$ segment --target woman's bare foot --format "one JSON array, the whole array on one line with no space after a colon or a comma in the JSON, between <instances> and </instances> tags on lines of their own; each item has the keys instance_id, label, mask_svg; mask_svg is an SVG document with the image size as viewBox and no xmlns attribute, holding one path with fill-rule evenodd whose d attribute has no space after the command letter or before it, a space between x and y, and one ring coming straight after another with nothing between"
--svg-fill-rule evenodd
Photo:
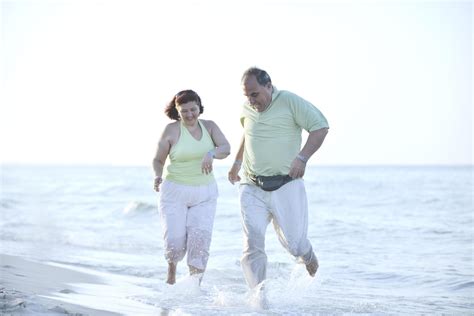
<instances>
[{"instance_id":1,"label":"woman's bare foot","mask_svg":"<svg viewBox=\"0 0 474 316\"><path fill-rule=\"evenodd\" d=\"M176 280L176 273L177 263L168 263L168 270L167 283L170 284L175 284Z\"/></svg>"}]
</instances>

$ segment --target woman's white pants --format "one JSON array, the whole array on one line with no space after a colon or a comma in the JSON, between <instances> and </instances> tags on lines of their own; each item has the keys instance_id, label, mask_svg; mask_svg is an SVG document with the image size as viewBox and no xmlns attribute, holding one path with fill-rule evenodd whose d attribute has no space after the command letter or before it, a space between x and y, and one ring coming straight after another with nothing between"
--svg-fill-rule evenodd
<instances>
[{"instance_id":1,"label":"woman's white pants","mask_svg":"<svg viewBox=\"0 0 474 316\"><path fill-rule=\"evenodd\" d=\"M194 186L178 184L170 181L164 181L161 186L160 205L159 204L164 241L165 259L172 264L182 260L187 252L187 264L198 269L205 270L209 256L209 251L211 240L218 193L217 184L213 182L207 185Z\"/></svg>"}]
</instances>

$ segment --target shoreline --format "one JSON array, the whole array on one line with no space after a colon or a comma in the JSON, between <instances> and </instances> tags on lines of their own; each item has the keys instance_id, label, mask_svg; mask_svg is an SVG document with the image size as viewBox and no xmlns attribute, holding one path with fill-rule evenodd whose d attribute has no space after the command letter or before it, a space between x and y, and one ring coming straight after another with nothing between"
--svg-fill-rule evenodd
<instances>
[{"instance_id":1,"label":"shoreline","mask_svg":"<svg viewBox=\"0 0 474 316\"><path fill-rule=\"evenodd\" d=\"M98 277L86 273L29 260L15 256L0 254L0 274L1 278L0 289L0 303L2 315L7 315L19 313L39 313L77 315L95 315L104 316L121 315L114 312L91 308L83 305L65 302L54 297L59 294L64 295L78 293L74 284L103 284L103 281Z\"/></svg>"},{"instance_id":2,"label":"shoreline","mask_svg":"<svg viewBox=\"0 0 474 316\"><path fill-rule=\"evenodd\" d=\"M0 314L5 315L25 314L68 315L82 316L89 315L105 316L128 315L158 315L162 310L159 306L144 303L136 299L137 295L153 295L153 290L143 285L144 280L122 275L118 275L50 262L45 263L31 260L16 256L0 254ZM148 280L149 284L155 282Z\"/></svg>"}]
</instances>

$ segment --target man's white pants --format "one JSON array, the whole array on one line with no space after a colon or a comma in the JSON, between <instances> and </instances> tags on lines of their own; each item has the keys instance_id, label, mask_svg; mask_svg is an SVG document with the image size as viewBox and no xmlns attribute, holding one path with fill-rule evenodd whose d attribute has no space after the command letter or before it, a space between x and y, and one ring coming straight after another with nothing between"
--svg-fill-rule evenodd
<instances>
[{"instance_id":1,"label":"man's white pants","mask_svg":"<svg viewBox=\"0 0 474 316\"><path fill-rule=\"evenodd\" d=\"M240 197L242 221L244 236L244 247L241 262L244 276L248 285L253 288L266 278L267 257L265 253L265 235L268 224L272 221L280 242L291 255L302 259L306 264L310 261L313 253L311 244L307 238L308 222L308 205L303 179L298 179L289 182L275 191L267 192L252 184L240 184Z\"/></svg>"},{"instance_id":2,"label":"man's white pants","mask_svg":"<svg viewBox=\"0 0 474 316\"><path fill-rule=\"evenodd\" d=\"M187 252L187 264L198 269L205 270L209 256L209 251L211 240L218 193L217 184L213 182L207 185L195 186L178 184L170 181L164 181L161 186L160 207L160 213L164 239L165 257L168 262L176 263L182 260Z\"/></svg>"}]
</instances>

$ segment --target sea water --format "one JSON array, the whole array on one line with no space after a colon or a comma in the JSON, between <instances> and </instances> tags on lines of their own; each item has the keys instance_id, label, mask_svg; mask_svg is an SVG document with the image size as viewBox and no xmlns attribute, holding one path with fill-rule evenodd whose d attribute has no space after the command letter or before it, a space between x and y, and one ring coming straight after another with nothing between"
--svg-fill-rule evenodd
<instances>
[{"instance_id":1,"label":"sea water","mask_svg":"<svg viewBox=\"0 0 474 316\"><path fill-rule=\"evenodd\" d=\"M0 249L3 253L112 276L115 281L89 290L99 294L113 292L115 301L105 300L109 308L126 314L173 315L266 315L385 314L474 314L473 221L473 167L382 166L346 167L309 165L304 178L309 202L309 238L319 259L320 267L316 278L309 277L303 265L295 261L280 245L271 224L268 228L266 247L268 266L265 290L268 308L263 310L255 298L255 293L249 292L242 275L240 264L242 236L238 198L238 185L233 186L226 180L228 167L221 165L214 170L220 193L208 266L200 287L198 280L188 276L185 260L178 265L178 282L173 286L165 284L167 265L163 256L162 232L158 212L158 194L153 191L151 167L66 166L24 166L2 165L1 170L0 231ZM99 307L82 296L82 304ZM95 285L81 284L83 292Z\"/></svg>"}]
</instances>

